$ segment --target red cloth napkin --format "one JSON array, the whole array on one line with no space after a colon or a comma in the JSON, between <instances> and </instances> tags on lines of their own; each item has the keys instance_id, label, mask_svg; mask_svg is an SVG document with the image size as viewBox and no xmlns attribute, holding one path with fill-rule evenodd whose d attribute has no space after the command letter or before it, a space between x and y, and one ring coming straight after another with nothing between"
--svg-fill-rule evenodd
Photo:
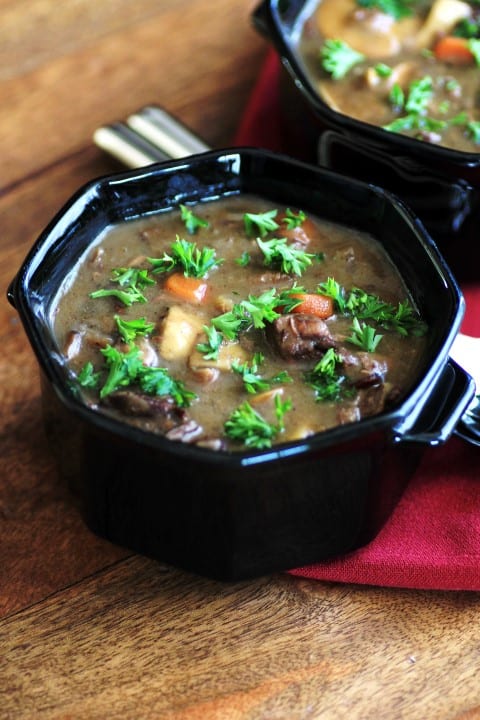
<instances>
[{"instance_id":1,"label":"red cloth napkin","mask_svg":"<svg viewBox=\"0 0 480 720\"><path fill-rule=\"evenodd\" d=\"M444 446L426 449L421 463L390 519L374 540L363 548L337 559L293 570L293 574L319 580L407 588L480 591L480 449L453 436ZM289 152L283 140L278 92L280 63L272 50L267 56L235 137L235 144L255 146L277 151ZM467 302L467 310L462 330L468 334L480 337L480 285L462 288Z\"/></svg>"}]
</instances>

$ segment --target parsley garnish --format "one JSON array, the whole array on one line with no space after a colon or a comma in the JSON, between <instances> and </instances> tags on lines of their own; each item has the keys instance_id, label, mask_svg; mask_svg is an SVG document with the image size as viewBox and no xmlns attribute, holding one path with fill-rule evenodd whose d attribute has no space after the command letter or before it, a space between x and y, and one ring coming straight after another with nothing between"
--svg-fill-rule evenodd
<instances>
[{"instance_id":1,"label":"parsley garnish","mask_svg":"<svg viewBox=\"0 0 480 720\"><path fill-rule=\"evenodd\" d=\"M285 216L282 222L288 230L294 229L300 226L306 219L306 214L301 210L296 213L294 213L290 208L286 208Z\"/></svg>"},{"instance_id":2,"label":"parsley garnish","mask_svg":"<svg viewBox=\"0 0 480 720\"><path fill-rule=\"evenodd\" d=\"M77 379L80 385L85 388L96 388L99 381L100 373L95 373L94 370L93 365L89 360L81 369L77 376Z\"/></svg>"},{"instance_id":3,"label":"parsley garnish","mask_svg":"<svg viewBox=\"0 0 480 720\"><path fill-rule=\"evenodd\" d=\"M387 14L398 20L412 15L412 10L410 6L413 0L357 0L357 5L366 8L375 8L386 14Z\"/></svg>"},{"instance_id":4,"label":"parsley garnish","mask_svg":"<svg viewBox=\"0 0 480 720\"><path fill-rule=\"evenodd\" d=\"M276 266L284 273L300 276L312 263L312 258L317 257L313 254L309 253L297 248L292 244L289 245L286 238L273 238L269 240L264 240L257 238L256 242L264 257L264 262L267 266L271 265Z\"/></svg>"},{"instance_id":5,"label":"parsley garnish","mask_svg":"<svg viewBox=\"0 0 480 720\"><path fill-rule=\"evenodd\" d=\"M106 348L102 348L100 352L103 354L108 368L108 376L103 386L100 391L100 397L103 398L122 387L128 386L134 382L138 375L139 369L142 364L140 350L133 345L125 354L109 344Z\"/></svg>"},{"instance_id":6,"label":"parsley garnish","mask_svg":"<svg viewBox=\"0 0 480 720\"><path fill-rule=\"evenodd\" d=\"M263 238L271 231L277 230L280 226L274 219L279 211L275 209L258 214L250 213L244 213L244 225L247 236L254 236L258 234Z\"/></svg>"},{"instance_id":7,"label":"parsley garnish","mask_svg":"<svg viewBox=\"0 0 480 720\"><path fill-rule=\"evenodd\" d=\"M223 335L212 325L210 326L203 326L207 339L207 343L198 343L196 347L199 352L203 354L205 359L217 360L218 354L223 341Z\"/></svg>"},{"instance_id":8,"label":"parsley garnish","mask_svg":"<svg viewBox=\"0 0 480 720\"><path fill-rule=\"evenodd\" d=\"M166 368L141 366L139 373L138 381L141 388L145 393L158 396L163 396L167 395L172 397L178 406L183 407L188 407L197 396L194 392L187 390L183 382L173 379Z\"/></svg>"},{"instance_id":9,"label":"parsley garnish","mask_svg":"<svg viewBox=\"0 0 480 720\"><path fill-rule=\"evenodd\" d=\"M424 322L419 319L418 315L408 299L403 302L399 302L397 306L382 300L376 295L369 293L357 287L352 288L349 293L332 278L328 278L325 282L318 284L318 291L333 298L338 309L342 314L354 316L360 320L374 321L386 329L393 330L400 334L405 336L410 334L419 336L425 334L427 328Z\"/></svg>"},{"instance_id":10,"label":"parsley garnish","mask_svg":"<svg viewBox=\"0 0 480 720\"><path fill-rule=\"evenodd\" d=\"M232 309L211 319L210 326L204 326L204 330L207 336L207 343L198 343L197 348L207 359L217 359L219 350L224 340L235 341L238 337L239 333L247 331L252 327L259 329L264 328L266 324L274 321L281 314L277 309L282 307L282 312L289 312L302 302L301 298L291 296L298 293L304 292L304 288L294 285L290 288L283 290L278 294L275 288L270 289L258 296L251 295L247 298L233 305Z\"/></svg>"},{"instance_id":11,"label":"parsley garnish","mask_svg":"<svg viewBox=\"0 0 480 720\"><path fill-rule=\"evenodd\" d=\"M171 245L171 254L166 253L160 258L147 258L153 267L153 272L158 273L169 272L179 266L183 269L185 276L200 278L205 277L209 271L217 267L223 261L216 258L216 251L212 248L203 247L200 251L195 242L191 242L181 238L177 235L176 239Z\"/></svg>"},{"instance_id":12,"label":"parsley garnish","mask_svg":"<svg viewBox=\"0 0 480 720\"><path fill-rule=\"evenodd\" d=\"M135 268L116 268L112 270L111 281L119 284L121 288L101 289L90 293L90 298L99 298L112 296L119 300L126 306L130 306L136 302L144 303L148 302L142 291L145 287L156 284L154 280L148 276L148 271Z\"/></svg>"},{"instance_id":13,"label":"parsley garnish","mask_svg":"<svg viewBox=\"0 0 480 720\"><path fill-rule=\"evenodd\" d=\"M145 317L131 320L125 320L116 314L114 318L116 322L119 333L126 343L130 344L139 335L143 336L152 332L155 327L155 323L148 323Z\"/></svg>"},{"instance_id":14,"label":"parsley garnish","mask_svg":"<svg viewBox=\"0 0 480 720\"><path fill-rule=\"evenodd\" d=\"M352 334L347 340L351 343L356 345L367 352L374 352L382 339L383 335L376 333L376 329L363 322L361 324L357 317L353 317Z\"/></svg>"},{"instance_id":15,"label":"parsley garnish","mask_svg":"<svg viewBox=\"0 0 480 720\"><path fill-rule=\"evenodd\" d=\"M209 222L195 215L191 209L184 205L180 203L180 208L181 218L184 223L188 233L191 234L195 234L198 229L209 226Z\"/></svg>"},{"instance_id":16,"label":"parsley garnish","mask_svg":"<svg viewBox=\"0 0 480 720\"><path fill-rule=\"evenodd\" d=\"M274 399L275 407L276 423L270 423L247 402L245 402L233 411L224 426L226 435L231 438L241 442L249 448L260 449L270 448L275 437L284 430L284 415L292 408L292 404L290 400L282 401L278 394Z\"/></svg>"},{"instance_id":17,"label":"parsley garnish","mask_svg":"<svg viewBox=\"0 0 480 720\"><path fill-rule=\"evenodd\" d=\"M172 378L166 368L148 367L143 365L139 348L132 346L124 353L109 345L100 351L104 355L109 374L100 392L100 397L103 398L122 387L127 387L133 384L138 384L145 393L159 396L170 395L179 406L188 406L196 396L193 392L187 390L183 383Z\"/></svg>"},{"instance_id":18,"label":"parsley garnish","mask_svg":"<svg viewBox=\"0 0 480 720\"><path fill-rule=\"evenodd\" d=\"M240 266L244 267L248 265L251 259L250 254L246 251L244 251L240 257L235 259L236 264Z\"/></svg>"},{"instance_id":19,"label":"parsley garnish","mask_svg":"<svg viewBox=\"0 0 480 720\"><path fill-rule=\"evenodd\" d=\"M264 361L264 356L260 353L255 353L250 364L246 362L242 363L235 361L232 365L232 370L241 376L246 390L249 394L254 394L265 391L270 389L272 385L277 384L292 382L292 379L286 371L282 371L276 375L268 379L262 377L258 372L259 366Z\"/></svg>"},{"instance_id":20,"label":"parsley garnish","mask_svg":"<svg viewBox=\"0 0 480 720\"><path fill-rule=\"evenodd\" d=\"M338 372L338 364L342 361L333 348L329 348L320 360L311 371L307 372L304 377L306 384L314 389L315 393L315 397L317 401L338 401L344 397L354 393L353 389L345 385L346 378Z\"/></svg>"},{"instance_id":21,"label":"parsley garnish","mask_svg":"<svg viewBox=\"0 0 480 720\"><path fill-rule=\"evenodd\" d=\"M329 38L325 40L321 50L321 60L323 69L331 75L335 79L341 79L357 64L365 59L364 55L351 48L348 44L341 40Z\"/></svg>"}]
</instances>

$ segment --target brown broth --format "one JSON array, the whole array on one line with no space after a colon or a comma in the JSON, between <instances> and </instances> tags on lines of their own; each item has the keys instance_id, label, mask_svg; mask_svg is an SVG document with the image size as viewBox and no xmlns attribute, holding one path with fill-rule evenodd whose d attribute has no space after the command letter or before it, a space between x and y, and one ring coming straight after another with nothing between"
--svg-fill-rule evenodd
<instances>
[{"instance_id":1,"label":"brown broth","mask_svg":"<svg viewBox=\"0 0 480 720\"><path fill-rule=\"evenodd\" d=\"M245 391L240 376L229 369L215 373L219 376L209 383L208 372L192 368L192 354L202 337L202 326L209 324L211 318L251 295L257 296L273 287L279 291L297 284L314 293L318 284L331 277L347 289L359 287L395 305L409 297L404 283L380 244L367 234L310 216L308 253L324 253L323 261L315 260L301 277L282 274L263 265L263 259L254 238L247 238L242 217L245 212L264 212L275 207L272 203L258 197L242 195L194 206L194 213L209 222L209 226L189 236L177 210L113 227L94 242L84 259L67 279L55 305L54 330L59 346L64 351L69 369L77 375L88 360L105 377L103 357L99 349L108 343L122 348L114 319L115 312L129 320L145 317L156 326L148 337L148 347L155 353L154 365L168 368L170 374L199 396L185 411L203 430L195 441L209 445L212 439L220 439L219 448L244 449L242 444L225 438L224 424L233 410L247 400L268 422L275 422L274 401L271 393L251 395ZM92 299L90 293L100 288L114 287L110 280L112 268L133 266L151 269L147 257L160 257L169 250L177 235L205 247L214 248L223 264L208 273L208 299L199 305L186 302L165 291L164 283L169 274L152 275L156 283L143 291L149 302L125 307L112 297ZM350 420L352 415L343 416L340 408L352 409L357 401L357 393L343 401L316 401L314 390L303 381L305 372L312 369L319 359L285 360L275 351L263 330L248 330L235 346L243 362L252 360L254 352L262 352L265 358L259 369L261 377L271 378L286 369L294 382L278 385L284 399L292 399L292 408L285 416L285 429L273 442L284 442L301 438ZM383 337L377 351L370 356L388 363L384 386L398 390L398 396L404 396L416 375L424 347L424 337L407 337L382 329ZM165 339L165 319L174 307L198 320L198 334L186 355L166 360L162 355ZM325 321L339 344L353 354L360 350L345 339L350 335L352 319L336 314ZM118 412L99 403L97 390L82 389L85 401L101 411L118 416ZM154 419L124 416L125 420L152 432L159 432ZM252 261L245 267L236 262L243 252L249 252ZM267 236L281 235L280 230Z\"/></svg>"}]
</instances>

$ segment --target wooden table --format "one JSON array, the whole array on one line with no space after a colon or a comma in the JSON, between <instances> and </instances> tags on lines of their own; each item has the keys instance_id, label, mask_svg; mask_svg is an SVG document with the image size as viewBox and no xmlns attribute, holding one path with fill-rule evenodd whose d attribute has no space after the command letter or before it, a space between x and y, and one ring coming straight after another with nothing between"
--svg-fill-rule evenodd
<instances>
[{"instance_id":1,"label":"wooden table","mask_svg":"<svg viewBox=\"0 0 480 720\"><path fill-rule=\"evenodd\" d=\"M94 537L85 527L55 473L43 433L36 364L14 310L5 302L5 290L31 243L67 198L84 182L115 169L115 163L94 146L91 139L94 129L152 102L163 105L213 146L229 144L267 48L249 25L250 0L66 0L0 0L0 136L1 140L0 247L1 256L0 359L1 434L0 464L0 720L134 719L211 720L347 718L480 718L480 622L478 594L392 590L314 582L283 575L229 585L205 580L132 554Z\"/></svg>"}]
</instances>

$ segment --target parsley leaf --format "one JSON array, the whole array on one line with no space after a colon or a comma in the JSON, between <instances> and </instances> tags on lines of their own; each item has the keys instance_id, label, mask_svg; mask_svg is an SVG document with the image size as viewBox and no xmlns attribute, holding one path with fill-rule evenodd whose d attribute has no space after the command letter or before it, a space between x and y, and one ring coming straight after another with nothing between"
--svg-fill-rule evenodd
<instances>
[{"instance_id":1,"label":"parsley leaf","mask_svg":"<svg viewBox=\"0 0 480 720\"><path fill-rule=\"evenodd\" d=\"M257 238L256 242L264 257L264 262L267 266L271 265L276 266L284 273L300 276L312 263L312 258L317 257L313 254L305 251L297 248L292 244L289 245L286 238L273 238L269 240L264 240Z\"/></svg>"},{"instance_id":2,"label":"parsley leaf","mask_svg":"<svg viewBox=\"0 0 480 720\"><path fill-rule=\"evenodd\" d=\"M155 323L148 323L145 317L131 320L125 320L118 315L115 315L114 318L116 322L119 333L126 343L130 344L139 335L143 336L152 332L155 327Z\"/></svg>"},{"instance_id":3,"label":"parsley leaf","mask_svg":"<svg viewBox=\"0 0 480 720\"><path fill-rule=\"evenodd\" d=\"M125 306L130 306L136 302L146 303L147 299L142 292L145 287L156 284L154 280L148 276L148 271L135 268L113 268L110 280L119 284L121 288L101 289L90 293L90 298L114 297L122 302Z\"/></svg>"},{"instance_id":4,"label":"parsley leaf","mask_svg":"<svg viewBox=\"0 0 480 720\"><path fill-rule=\"evenodd\" d=\"M263 238L271 231L277 230L280 226L274 219L279 211L275 209L258 214L250 213L244 213L244 225L247 236L254 236L258 234Z\"/></svg>"},{"instance_id":5,"label":"parsley leaf","mask_svg":"<svg viewBox=\"0 0 480 720\"><path fill-rule=\"evenodd\" d=\"M259 366L264 361L264 356L260 353L255 353L251 363L241 363L238 361L232 362L232 370L241 376L247 393L254 394L269 390L273 384L278 384L292 382L292 379L286 371L282 371L276 375L268 379L262 377L258 372Z\"/></svg>"},{"instance_id":6,"label":"parsley leaf","mask_svg":"<svg viewBox=\"0 0 480 720\"><path fill-rule=\"evenodd\" d=\"M330 38L325 40L321 50L321 61L323 69L331 75L333 79L340 79L346 76L349 71L357 64L365 59L364 55L351 48L348 44L341 40Z\"/></svg>"},{"instance_id":7,"label":"parsley leaf","mask_svg":"<svg viewBox=\"0 0 480 720\"><path fill-rule=\"evenodd\" d=\"M228 437L241 442L249 448L260 449L270 448L275 437L284 430L284 415L292 408L292 404L290 400L282 401L278 394L275 398L275 412L277 423L270 423L247 402L245 402L233 411L225 423L225 432Z\"/></svg>"},{"instance_id":8,"label":"parsley leaf","mask_svg":"<svg viewBox=\"0 0 480 720\"><path fill-rule=\"evenodd\" d=\"M80 385L85 388L96 388L99 381L100 373L95 373L94 370L93 365L89 360L81 369L77 376L77 379Z\"/></svg>"},{"instance_id":9,"label":"parsley leaf","mask_svg":"<svg viewBox=\"0 0 480 720\"><path fill-rule=\"evenodd\" d=\"M145 393L158 396L170 395L179 407L188 407L197 396L194 392L187 390L183 382L176 380L170 376L169 372L166 368L156 367L141 366L138 373L138 382L141 388Z\"/></svg>"},{"instance_id":10,"label":"parsley leaf","mask_svg":"<svg viewBox=\"0 0 480 720\"><path fill-rule=\"evenodd\" d=\"M176 239L171 245L171 254L166 253L160 258L148 258L148 260L153 267L153 273L160 273L168 272L179 266L183 268L185 276L200 278L205 277L209 271L217 267L224 261L216 259L216 251L212 248L205 247L200 250L197 246L195 242L191 242L181 238L177 235Z\"/></svg>"},{"instance_id":11,"label":"parsley leaf","mask_svg":"<svg viewBox=\"0 0 480 720\"><path fill-rule=\"evenodd\" d=\"M373 320L386 329L393 330L400 334L405 336L410 334L419 336L425 334L427 330L426 324L419 318L417 313L408 299L395 305L382 300L376 295L369 293L358 287L352 288L349 293L336 281L332 278L328 278L325 282L320 283L317 288L319 292L333 298L337 308L342 314L355 316L360 320Z\"/></svg>"},{"instance_id":12,"label":"parsley leaf","mask_svg":"<svg viewBox=\"0 0 480 720\"><path fill-rule=\"evenodd\" d=\"M143 365L139 348L133 345L124 353L109 345L100 351L104 355L109 374L100 392L100 397L103 398L122 387L127 387L133 384L138 384L145 393L159 396L170 395L179 406L188 406L196 395L186 389L183 383L172 378L166 368L152 367Z\"/></svg>"},{"instance_id":13,"label":"parsley leaf","mask_svg":"<svg viewBox=\"0 0 480 720\"><path fill-rule=\"evenodd\" d=\"M181 218L184 223L188 233L191 234L195 234L198 229L209 226L209 222L195 215L191 209L184 205L180 203L180 208Z\"/></svg>"},{"instance_id":14,"label":"parsley leaf","mask_svg":"<svg viewBox=\"0 0 480 720\"><path fill-rule=\"evenodd\" d=\"M329 348L320 360L311 371L305 373L304 378L306 384L314 389L315 393L315 397L317 401L337 401L355 393L354 389L344 383L346 379L338 370L338 364L342 361L333 348Z\"/></svg>"},{"instance_id":15,"label":"parsley leaf","mask_svg":"<svg viewBox=\"0 0 480 720\"><path fill-rule=\"evenodd\" d=\"M283 222L287 229L291 230L296 228L300 226L306 219L306 214L301 210L298 211L298 213L294 213L290 208L286 208L285 216Z\"/></svg>"},{"instance_id":16,"label":"parsley leaf","mask_svg":"<svg viewBox=\"0 0 480 720\"><path fill-rule=\"evenodd\" d=\"M108 370L108 376L103 386L100 391L100 397L102 398L122 387L128 386L136 380L139 370L142 365L140 350L133 345L126 354L122 352L110 345L99 351L104 355Z\"/></svg>"},{"instance_id":17,"label":"parsley leaf","mask_svg":"<svg viewBox=\"0 0 480 720\"><path fill-rule=\"evenodd\" d=\"M222 333L218 332L216 328L212 325L208 326L204 325L203 329L207 337L207 343L198 343L196 347L199 352L203 354L205 359L216 360L222 343L224 338Z\"/></svg>"},{"instance_id":18,"label":"parsley leaf","mask_svg":"<svg viewBox=\"0 0 480 720\"><path fill-rule=\"evenodd\" d=\"M377 334L375 328L364 323L360 323L357 317L354 317L352 327L352 335L346 339L351 343L356 345L367 352L374 352L384 335Z\"/></svg>"}]
</instances>

